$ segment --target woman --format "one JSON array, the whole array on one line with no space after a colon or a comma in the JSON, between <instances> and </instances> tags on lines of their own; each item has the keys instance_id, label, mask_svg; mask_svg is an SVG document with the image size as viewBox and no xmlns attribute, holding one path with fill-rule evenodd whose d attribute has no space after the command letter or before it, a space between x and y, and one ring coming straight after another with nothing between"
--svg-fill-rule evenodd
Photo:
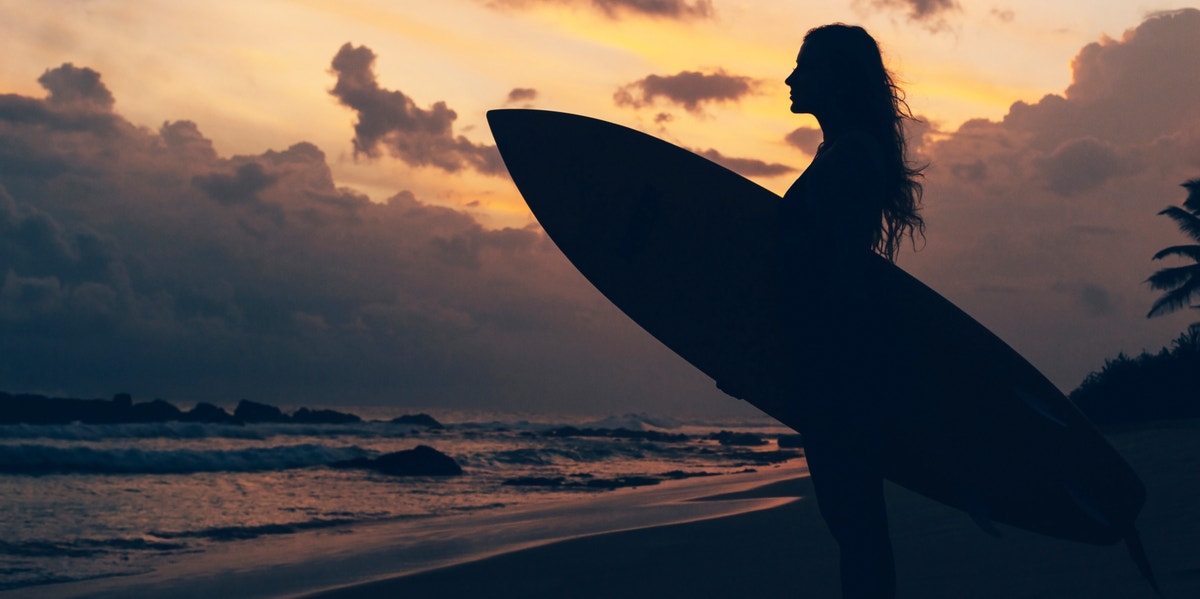
<instances>
[{"instance_id":1,"label":"woman","mask_svg":"<svg viewBox=\"0 0 1200 599\"><path fill-rule=\"evenodd\" d=\"M876 41L862 28L837 24L815 28L806 34L793 73L785 80L791 91L791 112L813 114L824 136L812 163L783 197L781 222L783 299L797 365L796 400L804 402L806 454L819 508L840 548L843 598L894 597L894 569L883 495L882 448L888 409L888 389L896 384L898 373L889 372L887 327L870 289L871 250L893 261L906 235L912 239L923 234L924 223L918 212L921 196L920 169L908 165L902 123L912 115L883 63Z\"/></svg>"}]
</instances>

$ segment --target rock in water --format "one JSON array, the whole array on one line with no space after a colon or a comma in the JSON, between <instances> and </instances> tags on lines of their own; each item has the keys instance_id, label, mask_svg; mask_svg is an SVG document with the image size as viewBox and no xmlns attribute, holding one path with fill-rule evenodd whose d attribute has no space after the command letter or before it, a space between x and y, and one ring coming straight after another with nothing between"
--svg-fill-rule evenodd
<instances>
[{"instance_id":1,"label":"rock in water","mask_svg":"<svg viewBox=\"0 0 1200 599\"><path fill-rule=\"evenodd\" d=\"M428 446L419 445L412 449L385 454L374 459L362 458L340 461L329 465L335 468L364 468L395 476L446 476L462 474L462 469L452 458Z\"/></svg>"}]
</instances>

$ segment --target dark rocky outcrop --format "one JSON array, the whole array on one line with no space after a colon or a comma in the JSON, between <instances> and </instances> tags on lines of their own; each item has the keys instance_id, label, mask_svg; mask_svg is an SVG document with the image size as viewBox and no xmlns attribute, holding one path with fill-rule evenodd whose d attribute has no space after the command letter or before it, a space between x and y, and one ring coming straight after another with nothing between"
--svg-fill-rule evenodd
<instances>
[{"instance_id":1,"label":"dark rocky outcrop","mask_svg":"<svg viewBox=\"0 0 1200 599\"><path fill-rule=\"evenodd\" d=\"M438 421L429 415L421 413L410 415L405 415L392 419L390 423L417 426L421 426L432 429L441 429L445 427Z\"/></svg>"},{"instance_id":2,"label":"dark rocky outcrop","mask_svg":"<svg viewBox=\"0 0 1200 599\"><path fill-rule=\"evenodd\" d=\"M143 423L177 421L182 419L183 413L177 407L162 399L156 399L152 401L133 404L129 410L129 417L127 421Z\"/></svg>"},{"instance_id":3,"label":"dark rocky outcrop","mask_svg":"<svg viewBox=\"0 0 1200 599\"><path fill-rule=\"evenodd\" d=\"M244 423L284 423L289 422L292 420L277 407L244 399L240 399L233 416Z\"/></svg>"},{"instance_id":4,"label":"dark rocky outcrop","mask_svg":"<svg viewBox=\"0 0 1200 599\"><path fill-rule=\"evenodd\" d=\"M12 395L0 392L0 424L11 424L20 423L40 425L49 424L68 424L73 422L92 423L114 423L127 421L131 404L128 394L120 394L112 401L97 399L54 398L33 394L24 394Z\"/></svg>"},{"instance_id":5,"label":"dark rocky outcrop","mask_svg":"<svg viewBox=\"0 0 1200 599\"><path fill-rule=\"evenodd\" d=\"M384 454L376 458L358 458L331 463L329 467L346 469L359 468L372 470L385 474L397 476L449 476L462 474L462 468L450 457L429 446L419 445L413 449Z\"/></svg>"},{"instance_id":6,"label":"dark rocky outcrop","mask_svg":"<svg viewBox=\"0 0 1200 599\"><path fill-rule=\"evenodd\" d=\"M200 402L189 411L183 415L182 420L192 422L222 423L229 424L242 424L242 422L229 413L224 409L213 404L205 402Z\"/></svg>"},{"instance_id":7,"label":"dark rocky outcrop","mask_svg":"<svg viewBox=\"0 0 1200 599\"><path fill-rule=\"evenodd\" d=\"M230 424L259 423L322 423L341 424L362 422L360 416L335 410L302 408L290 417L274 406L242 399L232 415L224 409L210 403L200 403L185 413L166 400L158 399L149 402L135 403L129 393L117 393L111 400L95 399L57 398L33 394L11 394L0 391L0 424L24 424L41 425L78 423L101 424L167 422L173 421ZM441 425L427 416L417 415L429 419L419 421L428 426L441 429Z\"/></svg>"},{"instance_id":8,"label":"dark rocky outcrop","mask_svg":"<svg viewBox=\"0 0 1200 599\"><path fill-rule=\"evenodd\" d=\"M303 407L291 414L291 420L296 423L315 424L345 424L362 422L362 419L358 416L353 414L340 412L329 409L320 409L312 410Z\"/></svg>"}]
</instances>

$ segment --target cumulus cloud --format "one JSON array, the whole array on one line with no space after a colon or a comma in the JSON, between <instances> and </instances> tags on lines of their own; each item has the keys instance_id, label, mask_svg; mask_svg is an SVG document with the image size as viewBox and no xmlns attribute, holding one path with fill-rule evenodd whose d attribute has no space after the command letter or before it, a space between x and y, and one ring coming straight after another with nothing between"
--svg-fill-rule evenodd
<instances>
[{"instance_id":1,"label":"cumulus cloud","mask_svg":"<svg viewBox=\"0 0 1200 599\"><path fill-rule=\"evenodd\" d=\"M257 162L248 162L239 166L231 173L213 173L205 175L198 175L193 178L193 183L215 201L226 204L248 204L260 202L259 192L267 188L277 180L276 176L269 175L261 164Z\"/></svg>"},{"instance_id":2,"label":"cumulus cloud","mask_svg":"<svg viewBox=\"0 0 1200 599\"><path fill-rule=\"evenodd\" d=\"M719 69L711 73L692 71L682 71L673 75L650 75L640 80L621 86L614 94L614 101L617 105L638 108L652 105L661 100L678 105L693 113L700 112L704 104L734 102L757 91L760 83L749 77L728 74L723 70Z\"/></svg>"},{"instance_id":3,"label":"cumulus cloud","mask_svg":"<svg viewBox=\"0 0 1200 599\"><path fill-rule=\"evenodd\" d=\"M823 140L823 135L820 129L808 127L801 127L794 130L785 136L785 140L788 144L809 154L815 154L818 146Z\"/></svg>"},{"instance_id":4,"label":"cumulus cloud","mask_svg":"<svg viewBox=\"0 0 1200 599\"><path fill-rule=\"evenodd\" d=\"M365 46L355 47L348 42L339 49L332 62L332 69L338 80L330 93L342 104L358 113L353 142L355 154L377 157L382 146L392 155L413 166L438 168L453 173L469 168L488 175L501 175L506 172L497 149L493 146L473 143L465 137L453 134L453 126L458 114L440 100L427 109L418 107L415 101L400 91L380 88L374 72L375 53Z\"/></svg>"},{"instance_id":5,"label":"cumulus cloud","mask_svg":"<svg viewBox=\"0 0 1200 599\"><path fill-rule=\"evenodd\" d=\"M693 150L698 154L733 171L748 177L755 176L771 177L796 172L795 168L784 164L767 162L757 159L725 156L713 148L705 150Z\"/></svg>"},{"instance_id":6,"label":"cumulus cloud","mask_svg":"<svg viewBox=\"0 0 1200 599\"><path fill-rule=\"evenodd\" d=\"M1178 184L1200 173L1200 72L1186 57L1200 56L1200 11L1190 9L1154 15L1118 39L1104 39L1082 48L1073 62L1073 82L1063 93L1047 95L1034 103L1016 102L1001 121L979 119L966 122L957 131L941 132L921 144L921 155L933 164L926 172L928 247L905 264L1005 337L1068 390L1117 351L1136 352L1161 346L1183 326L1180 322L1146 322L1143 316L1155 296L1140 284L1155 268L1148 258L1172 242L1171 224L1155 214L1160 207L1178 202Z\"/></svg>"},{"instance_id":7,"label":"cumulus cloud","mask_svg":"<svg viewBox=\"0 0 1200 599\"><path fill-rule=\"evenodd\" d=\"M24 156L23 169L0 168L0 369L6 389L93 396L127 390L142 398L219 401L248 397L285 404L389 404L435 407L500 407L598 412L676 405L682 413L707 404L733 406L703 377L643 333L590 287L537 229L486 229L466 213L431 205L402 190L382 204L334 183L324 152L307 142L255 155L221 157L194 122L173 120L154 130L137 127L115 114L96 115L97 103L11 96L0 97L0 156ZM81 69L50 70L42 83L56 97Z\"/></svg>"},{"instance_id":8,"label":"cumulus cloud","mask_svg":"<svg viewBox=\"0 0 1200 599\"><path fill-rule=\"evenodd\" d=\"M109 112L113 106L114 98L102 81L99 73L89 68L78 68L69 62L57 68L45 71L38 81L50 94L46 102L56 106L72 106Z\"/></svg>"},{"instance_id":9,"label":"cumulus cloud","mask_svg":"<svg viewBox=\"0 0 1200 599\"><path fill-rule=\"evenodd\" d=\"M902 11L910 22L918 23L930 30L937 31L948 27L948 17L951 13L958 12L962 10L957 0L855 0L855 4L861 7L864 3L869 9L882 10Z\"/></svg>"},{"instance_id":10,"label":"cumulus cloud","mask_svg":"<svg viewBox=\"0 0 1200 599\"><path fill-rule=\"evenodd\" d=\"M1096 189L1109 180L1134 169L1133 158L1122 156L1120 148L1111 143L1099 141L1089 136L1064 143L1044 158L1037 159L1035 163L1046 179L1049 189L1060 195L1067 196L1075 195Z\"/></svg>"},{"instance_id":11,"label":"cumulus cloud","mask_svg":"<svg viewBox=\"0 0 1200 599\"><path fill-rule=\"evenodd\" d=\"M708 19L716 15L710 0L539 0L485 0L489 6L504 8L525 8L530 6L550 4L583 7L598 11L611 19L617 19L627 16L636 16L682 20Z\"/></svg>"},{"instance_id":12,"label":"cumulus cloud","mask_svg":"<svg viewBox=\"0 0 1200 599\"><path fill-rule=\"evenodd\" d=\"M538 90L531 88L514 88L509 93L507 97L507 104L523 104L527 105L537 99L538 95Z\"/></svg>"}]
</instances>

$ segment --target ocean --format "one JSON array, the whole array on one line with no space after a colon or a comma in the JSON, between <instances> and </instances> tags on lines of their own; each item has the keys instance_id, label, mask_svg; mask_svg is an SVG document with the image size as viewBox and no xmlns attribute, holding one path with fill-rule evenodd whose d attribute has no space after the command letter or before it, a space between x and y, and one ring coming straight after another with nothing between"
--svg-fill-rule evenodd
<instances>
[{"instance_id":1,"label":"ocean","mask_svg":"<svg viewBox=\"0 0 1200 599\"><path fill-rule=\"evenodd\" d=\"M719 477L764 468L801 457L786 429L772 420L683 421L640 414L597 419L461 412L430 412L443 428L389 422L404 411L362 407L351 410L365 421L345 424L258 423L245 425L186 422L119 424L2 425L0 433L0 591L150 572L162 565L233 544L310 531L400 521L435 522L468 513L502 514L541 503L581 500L625 488L695 477ZM397 476L364 469L334 468L330 464L411 449L422 444L451 457L464 471L459 476Z\"/></svg>"}]
</instances>

